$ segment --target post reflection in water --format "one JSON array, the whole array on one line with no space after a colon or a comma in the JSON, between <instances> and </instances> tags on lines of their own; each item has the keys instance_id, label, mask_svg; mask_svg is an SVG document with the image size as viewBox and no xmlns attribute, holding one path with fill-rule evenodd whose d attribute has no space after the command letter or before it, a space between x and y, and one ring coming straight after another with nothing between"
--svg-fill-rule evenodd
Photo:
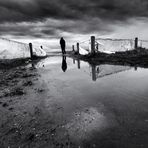
<instances>
[{"instance_id":1,"label":"post reflection in water","mask_svg":"<svg viewBox=\"0 0 148 148\"><path fill-rule=\"evenodd\" d=\"M81 68L80 63L81 65L79 58L77 61L78 65L78 69L80 69Z\"/></svg>"},{"instance_id":2,"label":"post reflection in water","mask_svg":"<svg viewBox=\"0 0 148 148\"><path fill-rule=\"evenodd\" d=\"M62 67L61 67L64 73L67 69L67 67L66 56L63 55L62 58Z\"/></svg>"},{"instance_id":3,"label":"post reflection in water","mask_svg":"<svg viewBox=\"0 0 148 148\"><path fill-rule=\"evenodd\" d=\"M84 72L90 75L91 75L92 81L95 81L93 82L97 81L97 79L107 76L115 74L126 71L131 69L132 68L128 66L116 65L106 65L108 64L97 65L88 63L89 66L87 70L85 66L85 70L82 68L84 68L83 65L83 61L82 64L80 59L74 59L72 60L74 61L76 60L78 69L81 69L81 67L84 71ZM135 67L135 70L137 70L137 67Z\"/></svg>"},{"instance_id":4,"label":"post reflection in water","mask_svg":"<svg viewBox=\"0 0 148 148\"><path fill-rule=\"evenodd\" d=\"M96 69L96 65L91 65L92 69L92 80L95 81L97 80Z\"/></svg>"},{"instance_id":5,"label":"post reflection in water","mask_svg":"<svg viewBox=\"0 0 148 148\"><path fill-rule=\"evenodd\" d=\"M92 81L96 81L97 79L97 77L99 73L99 66L94 65L90 64L89 64L91 68L91 72L90 72L92 76ZM78 69L81 69L81 63L80 59L74 59L73 57L73 63L74 65L76 60L77 61L77 65Z\"/></svg>"}]
</instances>

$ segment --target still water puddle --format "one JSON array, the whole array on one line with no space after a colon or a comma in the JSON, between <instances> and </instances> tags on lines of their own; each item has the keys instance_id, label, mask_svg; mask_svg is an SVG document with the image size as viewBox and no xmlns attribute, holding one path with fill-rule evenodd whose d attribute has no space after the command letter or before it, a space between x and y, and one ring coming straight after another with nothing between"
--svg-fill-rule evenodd
<instances>
[{"instance_id":1,"label":"still water puddle","mask_svg":"<svg viewBox=\"0 0 148 148\"><path fill-rule=\"evenodd\" d=\"M116 74L117 73L126 71L131 69L131 67L127 66L109 65L101 65L97 66L95 65L91 65L86 62L85 62L78 60L67 58L66 56L60 57L62 56L53 56L55 57L50 57L43 60L36 65L36 68L40 68L45 67L47 69L49 68L47 67L55 66L55 68L54 70L58 69L60 73L62 69L63 73L64 71L66 76L66 72L69 72L69 70L80 70L86 74L90 76L91 76L92 80L95 81L99 78L104 77L108 75ZM73 71L73 75L75 75L76 71ZM60 66L61 70L59 70L59 65L62 65Z\"/></svg>"},{"instance_id":2,"label":"still water puddle","mask_svg":"<svg viewBox=\"0 0 148 148\"><path fill-rule=\"evenodd\" d=\"M109 65L105 64L96 66L97 65L91 65L86 62L69 58L67 57L63 57L58 55L44 59L35 66L38 70L41 75L41 77L49 89L49 95L52 96L52 101L57 105L63 109L60 112L61 120L66 121L65 128L68 132L71 138L79 141L94 138L94 133L97 135L101 133L105 133L101 136L113 137L117 137L116 141L121 141L126 143L127 138L128 134L130 137L130 131L138 132L143 132L137 130L142 129L147 129L145 122L147 120L148 108L147 109L148 103L148 69L140 68L136 68L127 66ZM51 99L45 99L45 103L47 107L51 105ZM111 129L115 129L113 133ZM130 128L130 130L126 130Z\"/></svg>"}]
</instances>

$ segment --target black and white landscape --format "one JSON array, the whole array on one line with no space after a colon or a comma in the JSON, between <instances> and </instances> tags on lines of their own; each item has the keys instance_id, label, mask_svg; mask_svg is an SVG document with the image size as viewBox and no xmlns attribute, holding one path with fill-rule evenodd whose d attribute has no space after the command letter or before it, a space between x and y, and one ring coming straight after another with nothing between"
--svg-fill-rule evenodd
<instances>
[{"instance_id":1,"label":"black and white landscape","mask_svg":"<svg viewBox=\"0 0 148 148\"><path fill-rule=\"evenodd\" d=\"M0 0L0 148L148 148L148 26L148 0L44 0Z\"/></svg>"}]
</instances>

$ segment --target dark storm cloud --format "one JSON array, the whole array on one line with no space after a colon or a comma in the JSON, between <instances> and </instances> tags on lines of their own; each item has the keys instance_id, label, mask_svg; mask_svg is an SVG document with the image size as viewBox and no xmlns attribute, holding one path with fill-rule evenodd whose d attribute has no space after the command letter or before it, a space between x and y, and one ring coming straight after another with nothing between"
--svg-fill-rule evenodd
<instances>
[{"instance_id":1,"label":"dark storm cloud","mask_svg":"<svg viewBox=\"0 0 148 148\"><path fill-rule=\"evenodd\" d=\"M94 17L90 23L89 20L84 21L78 20L65 20L47 19L46 21L40 22L31 22L13 23L8 23L0 24L0 35L3 36L9 35L14 36L26 37L45 38L59 38L64 33L73 34L71 33L80 34L89 34L87 33L99 31L101 33L110 31L110 28L107 22L103 22L99 19L95 18ZM103 24L105 23L105 25Z\"/></svg>"},{"instance_id":2,"label":"dark storm cloud","mask_svg":"<svg viewBox=\"0 0 148 148\"><path fill-rule=\"evenodd\" d=\"M30 21L41 20L49 17L56 18L76 18L76 15L77 13L70 11L66 4L62 4L60 0L52 0L48 1L44 0L29 0L31 1L25 0L7 0L3 1L1 0L0 3L0 18L1 22L9 22L9 21L13 22Z\"/></svg>"},{"instance_id":3,"label":"dark storm cloud","mask_svg":"<svg viewBox=\"0 0 148 148\"><path fill-rule=\"evenodd\" d=\"M62 33L62 32L83 34L92 33L97 31L102 33L112 31L112 28L110 28L110 24L119 21L124 21L131 17L148 17L148 0L0 0L0 35L24 36L31 37L39 38L52 37L59 37Z\"/></svg>"},{"instance_id":4,"label":"dark storm cloud","mask_svg":"<svg viewBox=\"0 0 148 148\"><path fill-rule=\"evenodd\" d=\"M30 21L41 20L49 17L61 19L83 19L89 17L98 17L104 19L121 19L133 16L147 16L148 14L148 1L146 0L115 0L0 0L0 21L2 22L6 22L13 21L11 22L24 21Z\"/></svg>"},{"instance_id":5,"label":"dark storm cloud","mask_svg":"<svg viewBox=\"0 0 148 148\"><path fill-rule=\"evenodd\" d=\"M56 31L56 28L52 28L54 27L51 25L50 26L43 23L6 23L4 24L0 24L0 35L3 36L8 35L8 34L12 36L18 36L22 37L24 36L40 38L46 38L47 34L49 36L47 37L52 36L56 36L58 35Z\"/></svg>"}]
</instances>

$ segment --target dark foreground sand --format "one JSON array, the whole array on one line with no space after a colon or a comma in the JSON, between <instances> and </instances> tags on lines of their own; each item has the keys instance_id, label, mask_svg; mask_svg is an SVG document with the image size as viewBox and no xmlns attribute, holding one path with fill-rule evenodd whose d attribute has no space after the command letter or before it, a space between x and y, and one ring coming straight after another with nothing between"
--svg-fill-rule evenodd
<instances>
[{"instance_id":1,"label":"dark foreground sand","mask_svg":"<svg viewBox=\"0 0 148 148\"><path fill-rule=\"evenodd\" d=\"M18 66L11 68L11 62L6 69L0 69L0 148L53 148L58 147L62 148L69 147L75 147L75 144L70 141L68 134L63 128L64 128L60 117L61 113L58 112L62 109L55 104L51 102L51 106L47 107L50 109L48 111L43 108L43 100L46 98L50 99L52 97L47 95L48 90L44 82L40 79L40 75L37 70L33 66L33 64L26 67L27 64L20 65L20 62L17 62Z\"/></svg>"},{"instance_id":2,"label":"dark foreground sand","mask_svg":"<svg viewBox=\"0 0 148 148\"><path fill-rule=\"evenodd\" d=\"M13 147L15 148L20 147L32 147L32 146L36 147L35 144L30 144L34 141L37 145L40 143L39 137L40 139L40 134L44 134L44 126L39 125L41 124L39 117L40 112L37 106L38 106L38 99L41 99L43 91L44 91L38 80L39 79L39 75L35 69L33 68L27 68L24 66L18 66L20 67L16 67L5 70L6 69L1 69L0 72L0 126L0 148L4 148ZM42 129L40 129L36 134L37 127ZM41 146L43 144L45 139L41 142ZM43 118L42 115L41 118Z\"/></svg>"}]
</instances>

